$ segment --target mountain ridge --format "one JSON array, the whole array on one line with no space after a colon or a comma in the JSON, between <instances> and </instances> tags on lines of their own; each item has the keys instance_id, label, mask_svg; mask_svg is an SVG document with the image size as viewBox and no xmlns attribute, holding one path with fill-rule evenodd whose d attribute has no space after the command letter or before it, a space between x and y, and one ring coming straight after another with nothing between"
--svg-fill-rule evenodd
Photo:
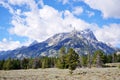
<instances>
[{"instance_id":1,"label":"mountain ridge","mask_svg":"<svg viewBox=\"0 0 120 80\"><path fill-rule=\"evenodd\" d=\"M84 54L89 50L91 54L95 52L93 51L99 50L99 49L103 51L107 54L111 54L115 52L116 50L113 48L102 42L98 41L96 37L95 37L93 32L89 29L85 29L87 30L80 31L74 30L70 32L64 33L60 33L56 34L44 41L39 43L36 41L33 42L30 46L26 47L21 47L21 48L9 51L0 52L0 59L8 59L9 57L12 58L16 58L18 59L35 57L44 56L50 56L48 57L54 56L58 56L59 50L60 48L64 46L65 47L68 49L69 48L74 48L76 52L80 55Z\"/></svg>"}]
</instances>

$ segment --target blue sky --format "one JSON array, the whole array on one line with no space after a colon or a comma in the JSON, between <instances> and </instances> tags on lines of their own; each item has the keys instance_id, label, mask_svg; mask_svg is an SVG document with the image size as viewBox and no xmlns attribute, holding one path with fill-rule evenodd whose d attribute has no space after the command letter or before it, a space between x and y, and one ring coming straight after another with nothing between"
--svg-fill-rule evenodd
<instances>
[{"instance_id":1,"label":"blue sky","mask_svg":"<svg viewBox=\"0 0 120 80\"><path fill-rule=\"evenodd\" d=\"M10 50L23 46L27 46L35 40L39 41L40 42L57 33L65 32L69 32L74 29L72 28L74 27L78 30L83 30L88 28L92 30L99 41L105 42L107 44L111 45L115 47L120 47L120 9L119 4L120 6L120 1L118 0L1 0L0 3L0 51L5 50ZM72 27L69 26L72 25Z\"/></svg>"}]
</instances>

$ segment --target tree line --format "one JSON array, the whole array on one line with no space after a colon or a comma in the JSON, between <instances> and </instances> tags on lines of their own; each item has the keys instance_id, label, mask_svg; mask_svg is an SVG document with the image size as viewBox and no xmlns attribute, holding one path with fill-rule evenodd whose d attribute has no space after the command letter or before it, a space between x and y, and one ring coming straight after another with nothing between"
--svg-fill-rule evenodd
<instances>
[{"instance_id":1,"label":"tree line","mask_svg":"<svg viewBox=\"0 0 120 80\"><path fill-rule=\"evenodd\" d=\"M0 63L0 70L5 70L20 69L30 69L45 68L54 68L54 67L62 69L70 69L71 71L72 74L72 70L75 70L77 66L78 67L103 67L105 63L120 62L120 55L113 54L107 55L105 55L103 51L99 50L95 51L94 54L78 55L78 53L76 53L74 49L71 48L67 51L65 47L62 47L59 52L59 56L57 57L47 57L31 58L25 58L21 60L17 59L12 59L10 58L6 60L1 60Z\"/></svg>"}]
</instances>

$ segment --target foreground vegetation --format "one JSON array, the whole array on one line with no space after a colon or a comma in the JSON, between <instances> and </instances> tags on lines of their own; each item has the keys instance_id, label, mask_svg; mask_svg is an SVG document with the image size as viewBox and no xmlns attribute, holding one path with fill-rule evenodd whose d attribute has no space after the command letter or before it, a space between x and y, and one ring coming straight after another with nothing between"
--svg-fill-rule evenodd
<instances>
[{"instance_id":1,"label":"foreground vegetation","mask_svg":"<svg viewBox=\"0 0 120 80\"><path fill-rule=\"evenodd\" d=\"M48 57L30 58L25 58L20 60L16 59L14 59L8 58L10 59L0 61L0 80L119 80L120 78L120 55L113 54L109 55L105 55L101 50L95 51L94 54L90 55L89 51L87 55L78 55L71 47L67 53L65 46L60 49L59 56L60 57ZM19 68L21 70L18 70ZM98 67L100 68L95 68ZM75 70L74 72L72 71ZM17 70L15 70L16 68ZM61 69L58 69L59 68Z\"/></svg>"},{"instance_id":2,"label":"foreground vegetation","mask_svg":"<svg viewBox=\"0 0 120 80\"><path fill-rule=\"evenodd\" d=\"M101 50L99 50L93 53L95 54L91 55L90 56L89 51L87 55L83 55L79 56L71 47L68 51L67 53L65 46L64 48L63 46L60 50L59 55L59 57L48 57L32 58L25 58L21 60L15 59L11 59L9 58L8 60L4 60L0 61L0 70L6 70L21 69L30 69L45 68L53 68L57 67L55 68L66 69L70 69L72 71L76 69L76 67L90 67L88 68L95 67L105 67L109 66L107 65L108 66L104 65L105 63L120 62L120 55L113 54L109 55L105 55ZM71 73L72 75L72 72Z\"/></svg>"},{"instance_id":3,"label":"foreground vegetation","mask_svg":"<svg viewBox=\"0 0 120 80\"><path fill-rule=\"evenodd\" d=\"M74 71L72 75L69 74L69 70L67 69L50 68L45 68L47 69L35 69L19 70L11 70L3 71L5 70L0 70L0 80L120 80L120 69L116 68L90 68L92 69L88 68L78 68Z\"/></svg>"}]
</instances>

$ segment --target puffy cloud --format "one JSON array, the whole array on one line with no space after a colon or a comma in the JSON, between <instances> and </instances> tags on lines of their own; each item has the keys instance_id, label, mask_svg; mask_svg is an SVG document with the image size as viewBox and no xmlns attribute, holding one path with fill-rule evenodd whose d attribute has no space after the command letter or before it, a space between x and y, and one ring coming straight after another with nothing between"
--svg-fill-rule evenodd
<instances>
[{"instance_id":1,"label":"puffy cloud","mask_svg":"<svg viewBox=\"0 0 120 80\"><path fill-rule=\"evenodd\" d=\"M110 18L108 17L113 18L120 18L120 9L119 4L120 6L120 1L118 0L83 0L84 2L88 4L91 8L99 10L103 13L103 17L106 18Z\"/></svg>"},{"instance_id":2,"label":"puffy cloud","mask_svg":"<svg viewBox=\"0 0 120 80\"><path fill-rule=\"evenodd\" d=\"M21 44L19 41L15 41L3 39L4 40L0 42L0 50L2 50L15 49L15 48L23 45L27 45L31 43L31 41L36 40L40 42L57 33L66 32L68 32L72 30L74 26L77 30L83 30L87 28L89 28L93 30L97 38L101 41L110 43L114 45L119 44L120 39L119 35L120 29L119 24L114 24L106 25L101 28L96 24L95 23L91 23L91 24L74 16L75 15L77 15L83 12L83 9L80 7L75 7L71 13L69 10L62 11L60 12L54 8L50 6L46 5L42 2L42 0L38 3L37 4L34 0L30 0L30 2L24 2L27 0L21 0L21 2L14 0L10 0L9 3L2 3L4 6L4 7L9 9L9 10L13 16L11 23L13 27L10 28L9 31L11 34L15 34L15 35L28 37L30 41L26 41L26 42ZM30 10L28 11L22 11L22 9L16 9L16 10L11 6L9 5L18 5L20 6L24 4L26 4ZM95 15L89 12L87 13L90 13L90 16ZM40 8L37 6L39 5L43 6ZM5 6L6 4L8 7ZM72 24L72 28L71 26ZM10 45L12 46L9 46Z\"/></svg>"},{"instance_id":3,"label":"puffy cloud","mask_svg":"<svg viewBox=\"0 0 120 80\"><path fill-rule=\"evenodd\" d=\"M39 41L45 40L45 39L54 34L62 32L66 32L71 31L71 28L68 26L71 24L75 27L80 30L87 28L88 28L89 24L84 21L83 21L80 19L78 19L75 17L73 15L70 11L67 10L63 12L59 12L55 9L49 6L45 5L44 6L44 7L40 9L37 9L37 11L32 11L21 13L27 18L22 18L18 15L13 18L12 23L13 27L9 30L10 32L10 33L19 35L20 36L25 36L31 39ZM61 17L64 16L64 18Z\"/></svg>"},{"instance_id":4,"label":"puffy cloud","mask_svg":"<svg viewBox=\"0 0 120 80\"><path fill-rule=\"evenodd\" d=\"M48 37L53 35L54 34L62 32L66 32L71 31L71 27L68 26L72 24L75 27L80 30L88 27L88 24L86 22L79 19L75 18L71 12L67 11L57 12L59 11L50 6L46 5L44 5L40 10L37 5L33 5L35 4L35 2L31 3L31 4L31 5L29 3L25 3L30 5L29 8L32 10L25 12L20 11L22 10L17 10L15 11L16 13L13 18L11 22L13 26L13 27L9 29L9 31L11 34L15 34L19 36L24 36L29 38L30 39L40 41L47 39ZM76 15L77 14L79 13L83 10L79 7L76 7L74 11ZM21 15L26 17L22 18L24 17L21 17ZM64 16L64 18L61 17Z\"/></svg>"},{"instance_id":5,"label":"puffy cloud","mask_svg":"<svg viewBox=\"0 0 120 80\"><path fill-rule=\"evenodd\" d=\"M109 25L105 25L101 28L96 29L95 34L98 40L103 42L112 44L114 46L120 45L120 33L119 35L120 31L120 24L111 24Z\"/></svg>"},{"instance_id":6,"label":"puffy cloud","mask_svg":"<svg viewBox=\"0 0 120 80\"><path fill-rule=\"evenodd\" d=\"M41 9L40 9L37 11L33 11L25 12L23 13L26 18L22 18L18 16L17 15L14 19L13 17L12 23L14 27L13 26L10 30L11 33L16 34L20 36L25 36L29 38L34 40L41 41L43 38L44 40L46 36L50 36L50 35L61 31L63 29L61 29L63 25L62 24L62 18L59 16L61 16L58 11L53 8L46 5L47 6L45 6ZM56 30L57 28L57 32Z\"/></svg>"},{"instance_id":7,"label":"puffy cloud","mask_svg":"<svg viewBox=\"0 0 120 80\"><path fill-rule=\"evenodd\" d=\"M23 46L29 46L30 43L31 45L32 40L26 40L26 41L21 43L20 41L15 41L11 39L13 38L8 39L8 40L5 38L4 37L2 41L0 41L0 51L15 50L13 49L19 48Z\"/></svg>"},{"instance_id":8,"label":"puffy cloud","mask_svg":"<svg viewBox=\"0 0 120 80\"><path fill-rule=\"evenodd\" d=\"M72 14L73 12L73 14L78 16L83 12L83 8L78 6L76 7L74 7Z\"/></svg>"},{"instance_id":9,"label":"puffy cloud","mask_svg":"<svg viewBox=\"0 0 120 80\"><path fill-rule=\"evenodd\" d=\"M74 16L74 15L67 10L66 10L64 14L65 16L64 21L63 22L67 25L72 25L73 28L72 29L75 27L77 30L83 30L87 28L90 28L90 24L82 20L75 17Z\"/></svg>"},{"instance_id":10,"label":"puffy cloud","mask_svg":"<svg viewBox=\"0 0 120 80\"><path fill-rule=\"evenodd\" d=\"M12 50L18 47L20 47L20 45L21 45L19 41L10 41L5 38L1 41L0 42L0 52L2 50L6 51L7 50ZM8 46L8 44L9 44L9 45Z\"/></svg>"}]
</instances>

